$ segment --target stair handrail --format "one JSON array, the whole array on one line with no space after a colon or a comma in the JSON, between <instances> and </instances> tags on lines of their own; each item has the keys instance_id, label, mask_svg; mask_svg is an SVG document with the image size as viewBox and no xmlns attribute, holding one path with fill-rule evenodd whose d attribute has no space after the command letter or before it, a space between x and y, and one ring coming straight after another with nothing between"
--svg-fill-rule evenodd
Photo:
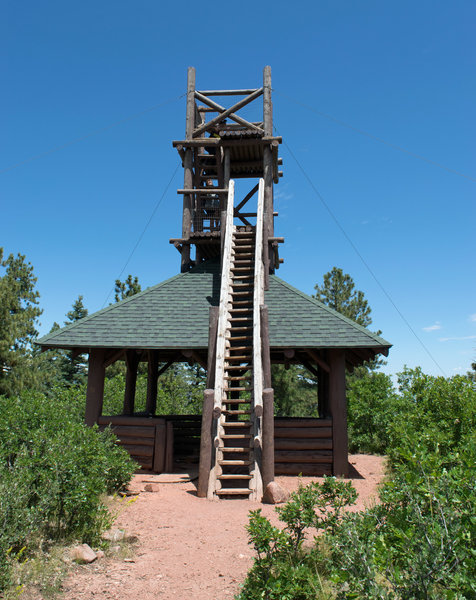
<instances>
[{"instance_id":1,"label":"stair handrail","mask_svg":"<svg viewBox=\"0 0 476 600\"><path fill-rule=\"evenodd\" d=\"M229 299L231 280L231 258L234 212L234 180L230 180L228 188L227 207L225 225L225 236L223 250L219 311L216 348L215 386L214 405L213 413L215 418L219 417L221 413L224 394L224 375L226 344L226 334L229 324Z\"/></svg>"},{"instance_id":2,"label":"stair handrail","mask_svg":"<svg viewBox=\"0 0 476 600\"><path fill-rule=\"evenodd\" d=\"M254 409L256 417L261 417L263 413L263 374L262 361L261 338L261 329L260 308L264 302L264 264L263 260L264 216L264 181L261 177L259 181L255 243L255 260L254 283L253 312L253 385ZM256 443L261 446L261 432L258 432Z\"/></svg>"}]
</instances>

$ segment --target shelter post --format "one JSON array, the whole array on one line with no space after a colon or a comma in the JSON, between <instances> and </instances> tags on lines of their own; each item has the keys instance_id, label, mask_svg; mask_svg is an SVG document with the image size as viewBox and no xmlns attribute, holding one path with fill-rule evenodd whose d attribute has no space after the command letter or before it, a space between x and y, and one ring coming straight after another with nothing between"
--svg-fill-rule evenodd
<instances>
[{"instance_id":1,"label":"shelter post","mask_svg":"<svg viewBox=\"0 0 476 600\"><path fill-rule=\"evenodd\" d=\"M148 376L147 385L146 408L146 412L151 415L155 415L157 403L158 372L159 354L157 350L149 350L148 355Z\"/></svg>"},{"instance_id":2,"label":"shelter post","mask_svg":"<svg viewBox=\"0 0 476 600\"><path fill-rule=\"evenodd\" d=\"M333 475L340 476L346 477L348 474L348 446L347 423L347 413L345 383L345 351L340 349L329 350L329 364L330 368L329 379L329 407L332 418L333 440Z\"/></svg>"},{"instance_id":3,"label":"shelter post","mask_svg":"<svg viewBox=\"0 0 476 600\"><path fill-rule=\"evenodd\" d=\"M86 396L86 406L85 421L87 425L91 426L98 422L102 412L104 389L105 368L104 364L105 350L101 349L94 349L89 352L88 373L87 389Z\"/></svg>"},{"instance_id":4,"label":"shelter post","mask_svg":"<svg viewBox=\"0 0 476 600\"><path fill-rule=\"evenodd\" d=\"M127 368L126 372L125 389L124 395L123 414L126 415L132 415L134 412L136 385L137 373L139 361L139 356L135 350L130 350L126 352L126 364Z\"/></svg>"}]
</instances>

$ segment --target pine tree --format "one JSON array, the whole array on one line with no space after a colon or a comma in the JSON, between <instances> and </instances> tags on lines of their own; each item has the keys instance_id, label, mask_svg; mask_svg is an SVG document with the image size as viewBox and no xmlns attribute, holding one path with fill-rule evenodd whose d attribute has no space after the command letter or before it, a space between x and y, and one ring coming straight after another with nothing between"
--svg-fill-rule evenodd
<instances>
[{"instance_id":1,"label":"pine tree","mask_svg":"<svg viewBox=\"0 0 476 600\"><path fill-rule=\"evenodd\" d=\"M122 282L118 279L115 282L115 302L117 302L134 295L141 291L141 287L137 275L133 278L130 273L124 282Z\"/></svg>"},{"instance_id":2,"label":"pine tree","mask_svg":"<svg viewBox=\"0 0 476 600\"><path fill-rule=\"evenodd\" d=\"M344 274L342 269L333 266L333 270L325 274L323 278L323 286L315 285L316 293L314 297L330 307L363 326L368 327L372 322L370 315L371 309L361 290L355 290L355 285L352 277L348 274Z\"/></svg>"},{"instance_id":3,"label":"pine tree","mask_svg":"<svg viewBox=\"0 0 476 600\"><path fill-rule=\"evenodd\" d=\"M72 351L61 351L59 363L62 375L62 379L69 385L77 386L85 383L87 376L87 365L84 353L74 357ZM79 295L77 299L72 305L72 309L66 313L67 320L64 323L65 327L87 316L89 312L83 303L83 296ZM55 322L52 331L59 326Z\"/></svg>"},{"instance_id":4,"label":"pine tree","mask_svg":"<svg viewBox=\"0 0 476 600\"><path fill-rule=\"evenodd\" d=\"M344 273L341 268L334 267L331 271L327 273L323 276L323 282L322 286L316 284L315 289L316 291L315 298L359 324L365 327L371 326L372 318L370 317L371 309L362 291L355 289L355 284L352 277L348 274ZM380 366L386 364L384 360L380 358L376 358L366 362L361 366L356 368L353 373L352 377L357 378L365 376L369 370L374 370ZM377 331L376 334L380 335L382 331Z\"/></svg>"},{"instance_id":5,"label":"pine tree","mask_svg":"<svg viewBox=\"0 0 476 600\"><path fill-rule=\"evenodd\" d=\"M0 394L13 395L18 393L24 388L35 384L40 376L38 369L34 368L34 358L32 354L32 343L38 334L37 328L38 318L42 312L39 306L39 293L34 289L37 279L34 275L33 268L24 255L19 254L15 257L12 253L4 260L3 255L3 248L0 249Z\"/></svg>"}]
</instances>

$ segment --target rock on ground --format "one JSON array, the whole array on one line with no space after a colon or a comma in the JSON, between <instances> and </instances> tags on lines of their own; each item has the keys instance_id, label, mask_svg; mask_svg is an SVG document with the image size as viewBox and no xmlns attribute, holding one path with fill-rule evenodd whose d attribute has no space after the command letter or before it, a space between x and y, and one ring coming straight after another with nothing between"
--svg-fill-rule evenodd
<instances>
[{"instance_id":1,"label":"rock on ground","mask_svg":"<svg viewBox=\"0 0 476 600\"><path fill-rule=\"evenodd\" d=\"M283 487L278 483L276 481L272 481L266 486L262 500L263 503L268 504L278 504L286 502L289 498L290 494L288 490Z\"/></svg>"}]
</instances>

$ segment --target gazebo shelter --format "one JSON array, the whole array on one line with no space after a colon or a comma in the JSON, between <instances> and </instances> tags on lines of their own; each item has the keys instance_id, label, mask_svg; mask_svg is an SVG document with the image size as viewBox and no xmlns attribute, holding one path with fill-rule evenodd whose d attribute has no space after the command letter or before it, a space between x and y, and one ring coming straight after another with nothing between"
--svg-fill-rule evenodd
<instances>
[{"instance_id":1,"label":"gazebo shelter","mask_svg":"<svg viewBox=\"0 0 476 600\"><path fill-rule=\"evenodd\" d=\"M146 471L159 472L173 471L175 460L195 457L199 462L198 495L213 498L237 496L260 500L263 488L278 474L348 475L345 373L380 354L387 355L391 344L277 277L274 272L282 261L278 256L278 245L284 240L274 236L273 184L280 179L278 148L282 138L272 136L271 71L266 66L262 88L242 90L195 90L195 69L188 69L186 139L174 142L184 164L184 188L177 192L183 196L182 237L170 240L181 254L181 273L38 340L42 349L61 348L89 355L86 413L87 424L112 425L121 443ZM175 362L199 363L207 372L202 415L156 415L158 379ZM317 378L319 416L294 418L275 417L271 364L301 364ZM102 415L105 368L118 360L127 364L122 415ZM137 371L140 361L148 364L146 410L138 414L134 405ZM253 123L235 114L244 106L263 96L263 117ZM236 178L256 180L251 190L239 203L234 202L234 182ZM242 98L226 109L210 98L222 95ZM218 116L206 120L210 113Z\"/></svg>"}]
</instances>

